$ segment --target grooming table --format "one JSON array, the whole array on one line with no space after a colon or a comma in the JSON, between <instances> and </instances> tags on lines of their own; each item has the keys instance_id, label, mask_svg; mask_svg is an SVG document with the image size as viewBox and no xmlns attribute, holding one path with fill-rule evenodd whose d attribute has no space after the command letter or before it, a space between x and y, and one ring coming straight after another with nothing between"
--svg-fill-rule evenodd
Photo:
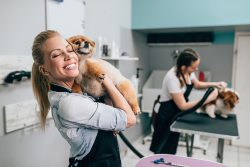
<instances>
[{"instance_id":1,"label":"grooming table","mask_svg":"<svg viewBox=\"0 0 250 167\"><path fill-rule=\"evenodd\" d=\"M238 129L237 122L237 118L235 114L230 114L227 119L219 117L218 115L216 118L210 118L208 115L204 114L198 114L194 112L193 113L187 114L180 117L175 121L172 123L171 128L170 126L171 131L183 133L187 134L186 135L186 139L187 156L190 157L192 156L193 142L194 136L195 134L218 138L217 155L217 161L221 163L223 162L223 158L224 142L225 139L236 140L234 139L239 139Z\"/></svg>"},{"instance_id":2,"label":"grooming table","mask_svg":"<svg viewBox=\"0 0 250 167\"><path fill-rule=\"evenodd\" d=\"M181 167L226 167L225 165L218 163L204 160L196 159L188 157L184 157L175 155L163 154L156 154L151 156L145 157L143 158L138 161L135 167L168 167L166 166L172 167L170 166ZM154 163L155 160L159 160L160 158L164 158L164 161L173 163L172 165L162 164L161 163L157 164Z\"/></svg>"}]
</instances>

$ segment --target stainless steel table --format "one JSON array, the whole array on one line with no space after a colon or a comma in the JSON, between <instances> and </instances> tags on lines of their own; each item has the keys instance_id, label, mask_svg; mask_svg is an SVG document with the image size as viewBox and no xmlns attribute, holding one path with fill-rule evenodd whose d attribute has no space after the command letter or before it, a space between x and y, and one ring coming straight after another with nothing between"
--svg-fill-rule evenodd
<instances>
[{"instance_id":1,"label":"stainless steel table","mask_svg":"<svg viewBox=\"0 0 250 167\"><path fill-rule=\"evenodd\" d=\"M234 139L239 139L239 136L237 122L237 118L235 114L230 114L228 118L226 119L219 116L215 118L210 118L208 115L204 114L198 114L194 112L183 116L178 118L177 120L172 123L171 128L170 126L171 131L183 133L185 133L187 137L186 142L187 152L187 156L192 156L193 143L194 135L196 134L201 135L218 138L217 157L217 161L221 163L223 162L223 158L224 142L225 139L236 140Z\"/></svg>"}]
</instances>

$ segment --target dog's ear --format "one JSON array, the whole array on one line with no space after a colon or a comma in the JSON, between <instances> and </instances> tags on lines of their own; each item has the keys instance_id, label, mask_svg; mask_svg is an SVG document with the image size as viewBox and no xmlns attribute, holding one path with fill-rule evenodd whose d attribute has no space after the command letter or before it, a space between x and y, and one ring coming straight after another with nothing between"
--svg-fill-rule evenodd
<instances>
[{"instance_id":1,"label":"dog's ear","mask_svg":"<svg viewBox=\"0 0 250 167\"><path fill-rule=\"evenodd\" d=\"M224 91L219 91L218 93L218 97L222 99L224 99L226 92Z\"/></svg>"},{"instance_id":2,"label":"dog's ear","mask_svg":"<svg viewBox=\"0 0 250 167\"><path fill-rule=\"evenodd\" d=\"M67 39L66 39L68 43L72 46L75 51L77 51L80 45L80 42L77 37L76 36L72 36L74 37L71 37ZM77 42L78 40L79 42ZM79 45L77 44L79 43Z\"/></svg>"},{"instance_id":3,"label":"dog's ear","mask_svg":"<svg viewBox=\"0 0 250 167\"><path fill-rule=\"evenodd\" d=\"M77 39L78 41L78 36L73 36L69 38L66 40L70 43L74 44Z\"/></svg>"},{"instance_id":4,"label":"dog's ear","mask_svg":"<svg viewBox=\"0 0 250 167\"><path fill-rule=\"evenodd\" d=\"M233 99L235 104L239 102L239 95L238 97L237 93L234 92L233 95Z\"/></svg>"},{"instance_id":5,"label":"dog's ear","mask_svg":"<svg viewBox=\"0 0 250 167\"><path fill-rule=\"evenodd\" d=\"M228 91L224 92L224 100L227 100L231 98L232 96L232 92Z\"/></svg>"},{"instance_id":6,"label":"dog's ear","mask_svg":"<svg viewBox=\"0 0 250 167\"><path fill-rule=\"evenodd\" d=\"M90 43L92 46L94 48L96 44L94 43L96 42L92 41Z\"/></svg>"}]
</instances>

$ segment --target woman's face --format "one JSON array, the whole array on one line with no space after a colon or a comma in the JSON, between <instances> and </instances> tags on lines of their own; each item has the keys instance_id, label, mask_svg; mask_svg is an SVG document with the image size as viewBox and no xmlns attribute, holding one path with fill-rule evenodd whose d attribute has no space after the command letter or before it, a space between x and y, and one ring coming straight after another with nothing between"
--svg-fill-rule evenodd
<instances>
[{"instance_id":1,"label":"woman's face","mask_svg":"<svg viewBox=\"0 0 250 167\"><path fill-rule=\"evenodd\" d=\"M40 70L43 74L48 76L51 82L55 83L71 88L74 82L75 76L76 78L79 73L78 66L78 57L75 52L74 52L72 47L63 37L59 36L54 36L56 37L49 38L44 44L42 48L42 50L44 54L44 64L39 67Z\"/></svg>"},{"instance_id":2,"label":"woman's face","mask_svg":"<svg viewBox=\"0 0 250 167\"><path fill-rule=\"evenodd\" d=\"M198 67L200 63L200 59L195 60L197 61L192 62L190 66L186 67L185 65L183 68L184 73L192 74L190 73L194 72L198 70Z\"/></svg>"}]
</instances>

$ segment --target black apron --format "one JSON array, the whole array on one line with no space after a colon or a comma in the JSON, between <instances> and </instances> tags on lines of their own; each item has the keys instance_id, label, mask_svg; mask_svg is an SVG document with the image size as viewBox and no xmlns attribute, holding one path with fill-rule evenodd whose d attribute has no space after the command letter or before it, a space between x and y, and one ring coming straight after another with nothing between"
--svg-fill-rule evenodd
<instances>
[{"instance_id":1,"label":"black apron","mask_svg":"<svg viewBox=\"0 0 250 167\"><path fill-rule=\"evenodd\" d=\"M74 158L70 158L69 161L69 166L67 167L121 167L121 162L119 149L117 137L113 131L110 131L98 130L98 133L90 152L81 160L78 160ZM51 84L51 90L59 92L67 92L71 93L71 90L65 88L57 85Z\"/></svg>"},{"instance_id":2,"label":"black apron","mask_svg":"<svg viewBox=\"0 0 250 167\"><path fill-rule=\"evenodd\" d=\"M159 114L157 114L154 126L154 130L151 143L150 150L156 154L164 153L165 154L176 154L180 133L176 132L171 132L170 130L170 126L174 120L173 120L177 114L181 112L181 111L177 106L173 100L168 100L170 101L162 102L161 101L158 113ZM193 87L193 84L186 84L186 90L184 94L185 100L188 101L188 97L190 94Z\"/></svg>"},{"instance_id":3,"label":"black apron","mask_svg":"<svg viewBox=\"0 0 250 167\"><path fill-rule=\"evenodd\" d=\"M112 131L109 131L99 130L95 141L91 149L90 153L81 160L77 160L74 158L70 158L69 161L70 162L69 167L121 167L121 162L118 144L117 138Z\"/></svg>"}]
</instances>

